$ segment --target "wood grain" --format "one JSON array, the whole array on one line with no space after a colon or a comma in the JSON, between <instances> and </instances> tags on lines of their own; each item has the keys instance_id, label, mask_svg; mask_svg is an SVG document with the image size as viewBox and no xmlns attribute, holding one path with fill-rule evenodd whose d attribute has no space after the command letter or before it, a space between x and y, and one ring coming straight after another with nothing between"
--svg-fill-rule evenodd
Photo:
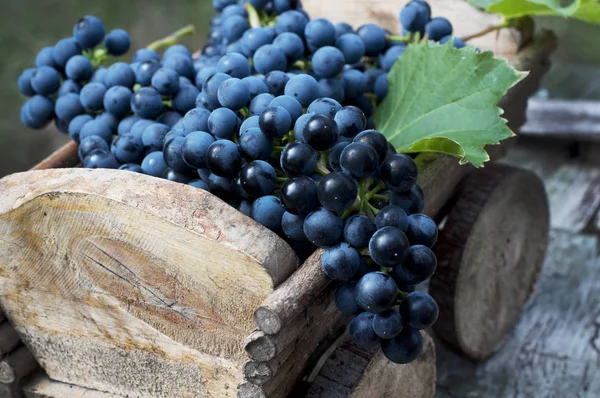
<instances>
[{"instance_id":1,"label":"wood grain","mask_svg":"<svg viewBox=\"0 0 600 398\"><path fill-rule=\"evenodd\" d=\"M40 372L27 383L23 386L23 390L27 398L126 398L123 396L117 395L105 392L85 388L70 384L63 383L52 380L42 372Z\"/></svg>"},{"instance_id":2,"label":"wood grain","mask_svg":"<svg viewBox=\"0 0 600 398\"><path fill-rule=\"evenodd\" d=\"M32 170L40 170L75 167L80 163L78 155L78 145L75 141L70 141L33 167Z\"/></svg>"},{"instance_id":3,"label":"wood grain","mask_svg":"<svg viewBox=\"0 0 600 398\"><path fill-rule=\"evenodd\" d=\"M51 378L122 395L191 396L206 394L232 396L241 379L240 369L244 358L241 340L253 330L252 312L296 266L294 252L278 237L208 193L179 184L131 173L80 169L39 171L13 175L0 181L0 190L6 193L0 202L0 257L11 259L0 270L0 300L20 333ZM261 245L254 244L260 237Z\"/></svg>"}]
</instances>

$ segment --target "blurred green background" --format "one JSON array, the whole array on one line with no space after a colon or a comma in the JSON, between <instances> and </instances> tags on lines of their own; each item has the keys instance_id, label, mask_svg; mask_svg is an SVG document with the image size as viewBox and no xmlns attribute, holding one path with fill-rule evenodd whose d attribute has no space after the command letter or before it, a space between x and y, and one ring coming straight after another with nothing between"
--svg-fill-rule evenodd
<instances>
[{"instance_id":1,"label":"blurred green background","mask_svg":"<svg viewBox=\"0 0 600 398\"><path fill-rule=\"evenodd\" d=\"M197 49L202 46L208 31L208 23L213 13L210 0L104 0L100 1L64 0L0 0L2 15L0 26L0 45L4 53L0 65L0 176L27 169L67 141L68 137L55 130L52 124L43 130L30 130L21 125L19 118L19 109L24 100L17 90L16 81L22 70L33 65L37 51L47 45L52 45L61 38L71 35L72 27L79 17L86 14L96 15L104 21L107 29L120 28L126 29L132 36L132 48L139 48L187 24L195 24L198 33L182 42L192 49ZM562 43L554 58L554 67L542 82L550 97L600 99L600 27L556 18L540 18L537 26L555 29ZM125 55L124 59L129 60L130 55Z\"/></svg>"}]
</instances>

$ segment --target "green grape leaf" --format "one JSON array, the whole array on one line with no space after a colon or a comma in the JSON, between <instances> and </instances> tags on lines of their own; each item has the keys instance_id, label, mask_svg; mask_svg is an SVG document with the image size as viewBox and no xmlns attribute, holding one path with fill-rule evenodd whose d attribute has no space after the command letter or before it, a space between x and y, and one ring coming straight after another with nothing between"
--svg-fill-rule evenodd
<instances>
[{"instance_id":1,"label":"green grape leaf","mask_svg":"<svg viewBox=\"0 0 600 398\"><path fill-rule=\"evenodd\" d=\"M502 110L496 105L509 89L528 74L514 70L505 60L495 59L491 52L478 53L474 46L457 50L449 42L444 45L411 44L394 65L388 76L389 86L388 95L377 108L373 116L376 125L386 136L399 152L436 152L449 154L460 158L462 163L469 162L479 168L489 157L484 146L497 143L501 140L514 135L506 125L506 121L500 117Z\"/></svg>"},{"instance_id":2,"label":"green grape leaf","mask_svg":"<svg viewBox=\"0 0 600 398\"><path fill-rule=\"evenodd\" d=\"M507 19L516 18L524 16L532 16L536 15L555 16L569 17L579 19L591 23L600 23L600 3L596 0L573 0L570 4L566 5L560 0L468 0L471 4L488 12L500 14Z\"/></svg>"}]
</instances>

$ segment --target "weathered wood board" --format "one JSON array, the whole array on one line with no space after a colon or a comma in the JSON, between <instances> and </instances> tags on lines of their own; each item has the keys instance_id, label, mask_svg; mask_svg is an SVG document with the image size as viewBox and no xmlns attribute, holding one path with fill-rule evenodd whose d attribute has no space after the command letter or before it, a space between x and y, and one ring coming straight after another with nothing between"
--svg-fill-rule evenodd
<instances>
[{"instance_id":1,"label":"weathered wood board","mask_svg":"<svg viewBox=\"0 0 600 398\"><path fill-rule=\"evenodd\" d=\"M594 236L578 235L562 231L552 231L549 250L535 294L523 313L519 322L510 335L503 349L487 361L476 365L459 357L438 345L438 398L477 397L573 397L590 398L600 396L600 259L598 255L598 238Z\"/></svg>"},{"instance_id":2,"label":"weathered wood board","mask_svg":"<svg viewBox=\"0 0 600 398\"><path fill-rule=\"evenodd\" d=\"M36 375L27 383L23 386L23 390L27 398L125 398L124 396L108 393L59 382L52 380L42 372Z\"/></svg>"},{"instance_id":3,"label":"weathered wood board","mask_svg":"<svg viewBox=\"0 0 600 398\"><path fill-rule=\"evenodd\" d=\"M234 396L244 358L241 342L254 328L251 313L296 267L295 254L283 240L208 193L187 186L137 174L103 170L65 169L16 174L0 181L0 191L5 192L0 202L0 258L8 259L0 265L0 300L19 333L52 379L124 395L137 396L194 396L201 395Z\"/></svg>"}]
</instances>

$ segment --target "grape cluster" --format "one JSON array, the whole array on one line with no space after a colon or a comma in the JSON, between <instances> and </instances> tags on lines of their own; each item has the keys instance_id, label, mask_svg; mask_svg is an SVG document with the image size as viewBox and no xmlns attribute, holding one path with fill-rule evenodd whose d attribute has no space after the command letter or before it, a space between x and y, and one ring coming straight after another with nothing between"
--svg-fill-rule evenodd
<instances>
[{"instance_id":1,"label":"grape cluster","mask_svg":"<svg viewBox=\"0 0 600 398\"><path fill-rule=\"evenodd\" d=\"M106 35L103 23L97 17L85 16L74 27L72 36L38 52L35 68L25 70L18 79L19 91L30 98L21 108L21 119L29 128L42 128L53 120L60 131L67 133L79 144L79 156L85 168L119 168L187 184L212 193L287 240L302 261L318 247L325 247L321 268L330 279L342 282L335 295L336 306L346 315L356 315L349 327L351 338L360 346L380 345L387 358L396 363L407 363L418 357L423 345L420 331L437 320L438 306L428 294L414 291L414 286L428 279L436 269L436 258L431 249L438 236L435 222L422 213L425 195L417 185L417 167L411 156L400 154L375 127L371 114L388 93L388 72L410 43L425 40L444 42L452 39L456 48L465 44L451 36L453 28L445 18L432 18L429 6L423 0L413 0L399 13L404 36L393 36L374 23L355 29L343 22L336 25L324 18L310 19L297 0L213 0L217 14L212 18L209 42L196 57L184 46L171 43L160 56L155 47L136 50L131 63L115 62L106 67L100 65L109 58L127 53L131 40L126 32L117 28Z\"/></svg>"}]
</instances>

